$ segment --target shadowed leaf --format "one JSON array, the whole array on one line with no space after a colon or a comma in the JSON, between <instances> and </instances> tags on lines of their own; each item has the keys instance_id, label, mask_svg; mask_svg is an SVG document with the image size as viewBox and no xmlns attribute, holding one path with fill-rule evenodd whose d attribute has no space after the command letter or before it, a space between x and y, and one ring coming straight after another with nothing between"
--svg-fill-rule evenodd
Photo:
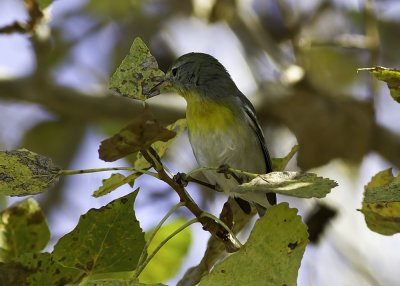
<instances>
[{"instance_id":1,"label":"shadowed leaf","mask_svg":"<svg viewBox=\"0 0 400 286\"><path fill-rule=\"evenodd\" d=\"M162 158L163 157L170 146L179 135L187 128L186 119L180 119L175 122L174 123L167 126L166 125L166 129L176 133L176 136L172 138L167 141L158 141L152 144L151 146L157 153L160 158ZM145 170L150 168L150 164L143 157L141 153L137 153L136 158L133 163L133 166L137 169ZM138 177L143 174L139 173L138 172L137 177Z\"/></svg>"},{"instance_id":2,"label":"shadowed leaf","mask_svg":"<svg viewBox=\"0 0 400 286\"><path fill-rule=\"evenodd\" d=\"M144 235L134 214L133 209L133 203L139 190L113 201L99 209L91 209L86 214L81 216L78 224L73 231L61 238L55 246L53 253L56 261L67 267L72 267L83 271L89 276L104 273L130 271L134 270L145 244Z\"/></svg>"},{"instance_id":3,"label":"shadowed leaf","mask_svg":"<svg viewBox=\"0 0 400 286\"><path fill-rule=\"evenodd\" d=\"M335 181L325 178L319 177L315 174L311 173L295 172L271 172L271 173L260 175L250 181L239 186L236 192L240 193L244 192L253 191L263 192L270 193L268 192L278 193L284 195L302 198L313 198L311 197L321 198L325 197L337 184Z\"/></svg>"},{"instance_id":4,"label":"shadowed leaf","mask_svg":"<svg viewBox=\"0 0 400 286\"><path fill-rule=\"evenodd\" d=\"M0 195L19 196L36 194L44 192L50 187L51 187L58 177L58 173L60 169L53 165L52 161L48 158L25 149L18 149L20 150L8 151L0 151Z\"/></svg>"},{"instance_id":5,"label":"shadowed leaf","mask_svg":"<svg viewBox=\"0 0 400 286\"><path fill-rule=\"evenodd\" d=\"M391 235L400 232L400 173L395 177L393 176L391 168L377 173L365 187L364 198L361 211L364 214L367 225L371 230L384 235Z\"/></svg>"},{"instance_id":6,"label":"shadowed leaf","mask_svg":"<svg viewBox=\"0 0 400 286\"><path fill-rule=\"evenodd\" d=\"M149 50L140 38L135 38L128 55L124 59L121 64L111 78L109 84L109 88L126 97L142 100L146 99L145 95L149 93L150 89L162 81L164 74L161 70L158 69L158 65L156 59L151 55Z\"/></svg>"},{"instance_id":7,"label":"shadowed leaf","mask_svg":"<svg viewBox=\"0 0 400 286\"><path fill-rule=\"evenodd\" d=\"M221 286L230 285L263 285L267 286L286 285L296 285L298 271L303 254L308 241L307 227L302 222L300 216L297 215L297 210L288 208L288 203L282 203L268 209L265 215L258 220L255 225L246 244L237 252L226 258L214 267L210 274L204 276L200 283L201 286L211 286L216 285Z\"/></svg>"},{"instance_id":8,"label":"shadowed leaf","mask_svg":"<svg viewBox=\"0 0 400 286\"><path fill-rule=\"evenodd\" d=\"M8 263L0 264L0 285L66 285L66 283L72 283L77 282L83 277L83 272L76 269L64 267L53 260L51 254L47 253L26 253Z\"/></svg>"},{"instance_id":9,"label":"shadowed leaf","mask_svg":"<svg viewBox=\"0 0 400 286\"><path fill-rule=\"evenodd\" d=\"M26 252L39 252L46 246L50 238L50 232L44 216L37 202L33 199L29 198L13 206L6 209L0 213L0 261L8 261Z\"/></svg>"},{"instance_id":10,"label":"shadowed leaf","mask_svg":"<svg viewBox=\"0 0 400 286\"><path fill-rule=\"evenodd\" d=\"M101 142L99 153L101 159L110 162L120 159L128 155L150 147L155 141L162 141L166 142L174 137L176 133L161 126L159 124L154 118L148 109L145 109L143 113L136 116L135 120L134 120L115 135Z\"/></svg>"}]
</instances>

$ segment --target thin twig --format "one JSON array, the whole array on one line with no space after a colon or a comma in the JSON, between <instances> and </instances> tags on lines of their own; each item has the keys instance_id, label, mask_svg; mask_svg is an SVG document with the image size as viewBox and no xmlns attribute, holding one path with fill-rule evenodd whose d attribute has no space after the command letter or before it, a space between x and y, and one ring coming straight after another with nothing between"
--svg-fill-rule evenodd
<instances>
[{"instance_id":1,"label":"thin twig","mask_svg":"<svg viewBox=\"0 0 400 286\"><path fill-rule=\"evenodd\" d=\"M177 203L179 204L174 205L162 219L157 225L147 240L140 257L136 268L138 269L139 267L143 262L143 261L145 258L148 248L151 242L154 238L158 231L164 223L171 215L174 212L180 207L184 205L184 203L182 202Z\"/></svg>"},{"instance_id":2,"label":"thin twig","mask_svg":"<svg viewBox=\"0 0 400 286\"><path fill-rule=\"evenodd\" d=\"M198 222L198 218L194 218L186 223L176 230L160 243L157 247L147 258L144 262L140 265L139 266L135 272L135 278L139 277L139 276L151 260L166 243L172 238L189 226L194 223Z\"/></svg>"}]
</instances>

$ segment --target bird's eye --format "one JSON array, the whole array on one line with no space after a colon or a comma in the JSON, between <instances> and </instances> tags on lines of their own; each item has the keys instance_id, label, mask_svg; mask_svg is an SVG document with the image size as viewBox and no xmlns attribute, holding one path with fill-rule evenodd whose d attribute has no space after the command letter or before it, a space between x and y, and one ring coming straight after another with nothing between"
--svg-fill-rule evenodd
<instances>
[{"instance_id":1,"label":"bird's eye","mask_svg":"<svg viewBox=\"0 0 400 286\"><path fill-rule=\"evenodd\" d=\"M177 68L173 68L171 71L172 75L175 77L177 74Z\"/></svg>"}]
</instances>

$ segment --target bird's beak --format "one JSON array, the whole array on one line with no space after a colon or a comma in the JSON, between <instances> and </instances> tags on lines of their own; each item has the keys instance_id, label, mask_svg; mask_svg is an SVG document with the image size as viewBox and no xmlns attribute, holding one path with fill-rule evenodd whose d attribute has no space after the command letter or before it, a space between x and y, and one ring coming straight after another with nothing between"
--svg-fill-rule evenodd
<instances>
[{"instance_id":1,"label":"bird's beak","mask_svg":"<svg viewBox=\"0 0 400 286\"><path fill-rule=\"evenodd\" d=\"M168 89L169 86L170 88L170 80L168 76L166 75L162 80L162 81L158 83L153 87L150 89L146 96L147 98L151 98L158 95L162 92Z\"/></svg>"}]
</instances>

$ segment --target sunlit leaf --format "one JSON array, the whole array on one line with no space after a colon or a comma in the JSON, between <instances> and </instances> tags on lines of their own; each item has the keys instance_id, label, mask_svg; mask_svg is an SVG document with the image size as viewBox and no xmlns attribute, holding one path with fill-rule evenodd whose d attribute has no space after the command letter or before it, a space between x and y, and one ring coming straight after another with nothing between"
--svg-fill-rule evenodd
<instances>
[{"instance_id":1,"label":"sunlit leaf","mask_svg":"<svg viewBox=\"0 0 400 286\"><path fill-rule=\"evenodd\" d=\"M13 151L0 151L0 195L19 196L37 194L46 191L56 180L60 169L53 165L52 161L48 158L25 149L21 149Z\"/></svg>"},{"instance_id":2,"label":"sunlit leaf","mask_svg":"<svg viewBox=\"0 0 400 286\"><path fill-rule=\"evenodd\" d=\"M88 277L101 273L130 271L134 270L145 244L144 235L141 229L133 211L133 203L139 190L115 200L100 209L91 209L86 214L81 216L78 224L73 231L61 238L55 246L53 254L57 261L66 267L72 267L84 271Z\"/></svg>"},{"instance_id":3,"label":"sunlit leaf","mask_svg":"<svg viewBox=\"0 0 400 286\"><path fill-rule=\"evenodd\" d=\"M111 137L101 142L99 153L101 159L108 162L117 160L126 156L144 149L148 149L155 141L167 141L173 138L177 134L161 126L154 118L148 109L145 109L142 113L137 115L133 121L125 127L118 133Z\"/></svg>"},{"instance_id":4,"label":"sunlit leaf","mask_svg":"<svg viewBox=\"0 0 400 286\"><path fill-rule=\"evenodd\" d=\"M189 228L187 228L175 236L163 246L146 267L139 277L140 281L146 283L151 283L162 282L174 277L179 270L184 259L189 249L191 242L191 232ZM185 223L186 219L175 219L162 227L157 233L154 239L151 243L148 250L149 253L153 252L157 246L173 232ZM145 236L149 236L151 232L150 232Z\"/></svg>"},{"instance_id":5,"label":"sunlit leaf","mask_svg":"<svg viewBox=\"0 0 400 286\"><path fill-rule=\"evenodd\" d=\"M364 214L367 225L371 230L384 235L391 235L400 232L400 173L395 177L393 176L391 168L377 173L365 187L364 198L361 211Z\"/></svg>"},{"instance_id":6,"label":"sunlit leaf","mask_svg":"<svg viewBox=\"0 0 400 286\"><path fill-rule=\"evenodd\" d=\"M288 163L294 156L298 151L299 147L299 145L294 145L291 150L285 157L281 158L272 158L272 163L274 172L275 171L283 171L286 167Z\"/></svg>"},{"instance_id":7,"label":"sunlit leaf","mask_svg":"<svg viewBox=\"0 0 400 286\"><path fill-rule=\"evenodd\" d=\"M152 88L162 81L164 74L161 70L158 69L158 65L156 60L150 53L147 47L140 38L135 38L128 55L124 59L121 64L111 78L109 84L109 88L124 96L145 101L147 95Z\"/></svg>"},{"instance_id":8,"label":"sunlit leaf","mask_svg":"<svg viewBox=\"0 0 400 286\"><path fill-rule=\"evenodd\" d=\"M0 261L8 261L26 252L39 252L46 246L50 238L50 232L44 216L37 202L34 199L30 198L20 202L17 204L6 209L0 213Z\"/></svg>"},{"instance_id":9,"label":"sunlit leaf","mask_svg":"<svg viewBox=\"0 0 400 286\"><path fill-rule=\"evenodd\" d=\"M334 181L326 178L319 177L315 174L311 173L297 172L271 172L271 173L260 175L250 181L239 186L235 192L239 193L255 191L269 193L269 192L278 193L284 195L302 198L323 198L338 184Z\"/></svg>"},{"instance_id":10,"label":"sunlit leaf","mask_svg":"<svg viewBox=\"0 0 400 286\"><path fill-rule=\"evenodd\" d=\"M378 79L386 82L390 91L390 93L393 99L399 103L400 103L400 70L387 68L383 67L375 67L371 68L361 68L357 70L360 71L368 71L371 73Z\"/></svg>"},{"instance_id":11,"label":"sunlit leaf","mask_svg":"<svg viewBox=\"0 0 400 286\"><path fill-rule=\"evenodd\" d=\"M7 263L0 263L0 285L64 285L67 283L73 283L78 281L83 277L83 272L73 268L65 267L54 261L50 253L26 253Z\"/></svg>"},{"instance_id":12,"label":"sunlit leaf","mask_svg":"<svg viewBox=\"0 0 400 286\"><path fill-rule=\"evenodd\" d=\"M216 285L221 286L230 285L262 285L267 286L296 285L298 271L305 248L308 242L307 235L307 228L302 222L301 218L297 214L297 210L289 208L287 203L282 203L268 209L265 215L258 220L255 225L246 244L237 252L226 258L214 267L210 274L204 276L200 282L200 286L211 286Z\"/></svg>"}]
</instances>

